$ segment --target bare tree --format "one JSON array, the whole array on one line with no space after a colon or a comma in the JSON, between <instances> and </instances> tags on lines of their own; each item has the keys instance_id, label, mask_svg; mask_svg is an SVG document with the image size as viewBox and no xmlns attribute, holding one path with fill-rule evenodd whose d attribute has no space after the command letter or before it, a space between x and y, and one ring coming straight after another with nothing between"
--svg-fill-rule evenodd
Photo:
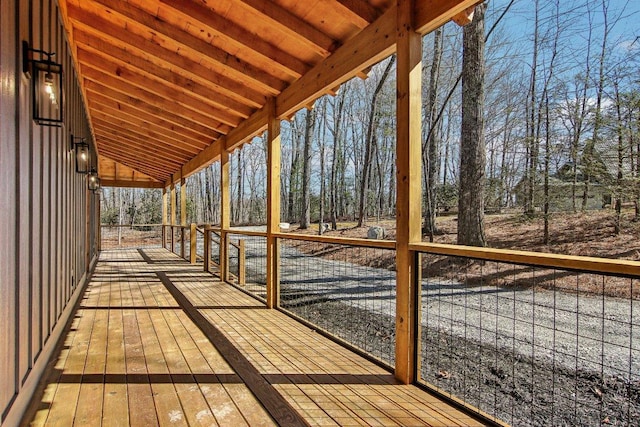
<instances>
[{"instance_id":1,"label":"bare tree","mask_svg":"<svg viewBox=\"0 0 640 427\"><path fill-rule=\"evenodd\" d=\"M485 166L486 159L483 123L485 62L484 60L485 32L484 18L487 6L483 3L476 6L472 22L463 29L462 111L460 162L460 171L457 242L464 245L479 246L485 246L486 242L484 230L484 200Z\"/></svg>"}]
</instances>

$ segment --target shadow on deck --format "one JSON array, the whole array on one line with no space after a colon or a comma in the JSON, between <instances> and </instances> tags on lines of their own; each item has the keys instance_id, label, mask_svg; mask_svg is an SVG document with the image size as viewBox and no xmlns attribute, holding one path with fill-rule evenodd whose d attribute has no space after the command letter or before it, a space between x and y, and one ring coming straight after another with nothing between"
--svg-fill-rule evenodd
<instances>
[{"instance_id":1,"label":"shadow on deck","mask_svg":"<svg viewBox=\"0 0 640 427\"><path fill-rule=\"evenodd\" d=\"M397 425L470 426L479 422L419 388L397 384L391 373L324 337L277 310L266 310L262 303L228 285L213 280L211 276L163 249L107 251L103 253L57 356L51 363L42 383L42 392L34 402L28 418L33 425L127 425L142 426L165 425Z\"/></svg>"}]
</instances>

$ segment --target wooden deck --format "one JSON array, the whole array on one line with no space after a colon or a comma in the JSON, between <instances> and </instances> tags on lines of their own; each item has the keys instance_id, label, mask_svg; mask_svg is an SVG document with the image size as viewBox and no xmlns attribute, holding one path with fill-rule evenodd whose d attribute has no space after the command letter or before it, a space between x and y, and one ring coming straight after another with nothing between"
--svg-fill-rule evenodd
<instances>
[{"instance_id":1,"label":"wooden deck","mask_svg":"<svg viewBox=\"0 0 640 427\"><path fill-rule=\"evenodd\" d=\"M56 360L51 363L43 384L43 393L35 399L28 417L32 425L65 426L240 425L401 425L462 426L481 425L478 421L416 387L397 384L390 373L275 310L268 310L259 302L230 286L214 281L212 277L163 249L104 251Z\"/></svg>"}]
</instances>

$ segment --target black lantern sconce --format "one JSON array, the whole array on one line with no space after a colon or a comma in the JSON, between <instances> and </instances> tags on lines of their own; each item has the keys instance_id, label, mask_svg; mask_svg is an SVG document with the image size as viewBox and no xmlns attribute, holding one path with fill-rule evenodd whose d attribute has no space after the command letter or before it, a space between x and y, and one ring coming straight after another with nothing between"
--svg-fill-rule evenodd
<instances>
[{"instance_id":1,"label":"black lantern sconce","mask_svg":"<svg viewBox=\"0 0 640 427\"><path fill-rule=\"evenodd\" d=\"M63 120L63 109L62 90L63 78L62 65L53 61L52 58L56 54L40 50L31 48L27 42L23 40L23 71L31 80L31 85L33 108L33 119L37 124L47 126L61 127Z\"/></svg>"},{"instance_id":2,"label":"black lantern sconce","mask_svg":"<svg viewBox=\"0 0 640 427\"><path fill-rule=\"evenodd\" d=\"M95 193L99 191L100 189L100 178L99 178L96 170L92 169L88 176L88 189L94 192Z\"/></svg>"},{"instance_id":3,"label":"black lantern sconce","mask_svg":"<svg viewBox=\"0 0 640 427\"><path fill-rule=\"evenodd\" d=\"M84 137L75 137L71 134L71 148L75 149L76 163L76 172L83 174L90 174L90 150L89 145L86 141Z\"/></svg>"}]
</instances>

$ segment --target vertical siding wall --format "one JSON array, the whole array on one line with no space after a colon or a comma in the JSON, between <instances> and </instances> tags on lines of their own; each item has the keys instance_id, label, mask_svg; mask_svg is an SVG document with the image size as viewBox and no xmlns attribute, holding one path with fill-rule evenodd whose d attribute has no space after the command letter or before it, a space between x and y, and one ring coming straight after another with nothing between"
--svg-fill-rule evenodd
<instances>
[{"instance_id":1,"label":"vertical siding wall","mask_svg":"<svg viewBox=\"0 0 640 427\"><path fill-rule=\"evenodd\" d=\"M0 411L3 426L18 423L69 315L73 304L85 280L98 246L96 240L97 196L87 191L86 176L76 174L74 152L70 150L70 135L91 137L86 113L55 0L0 0L0 157ZM64 125L59 128L36 125L32 119L30 81L22 71L22 40L26 40L34 48L56 52L55 61L62 63L64 75Z\"/></svg>"}]
</instances>

